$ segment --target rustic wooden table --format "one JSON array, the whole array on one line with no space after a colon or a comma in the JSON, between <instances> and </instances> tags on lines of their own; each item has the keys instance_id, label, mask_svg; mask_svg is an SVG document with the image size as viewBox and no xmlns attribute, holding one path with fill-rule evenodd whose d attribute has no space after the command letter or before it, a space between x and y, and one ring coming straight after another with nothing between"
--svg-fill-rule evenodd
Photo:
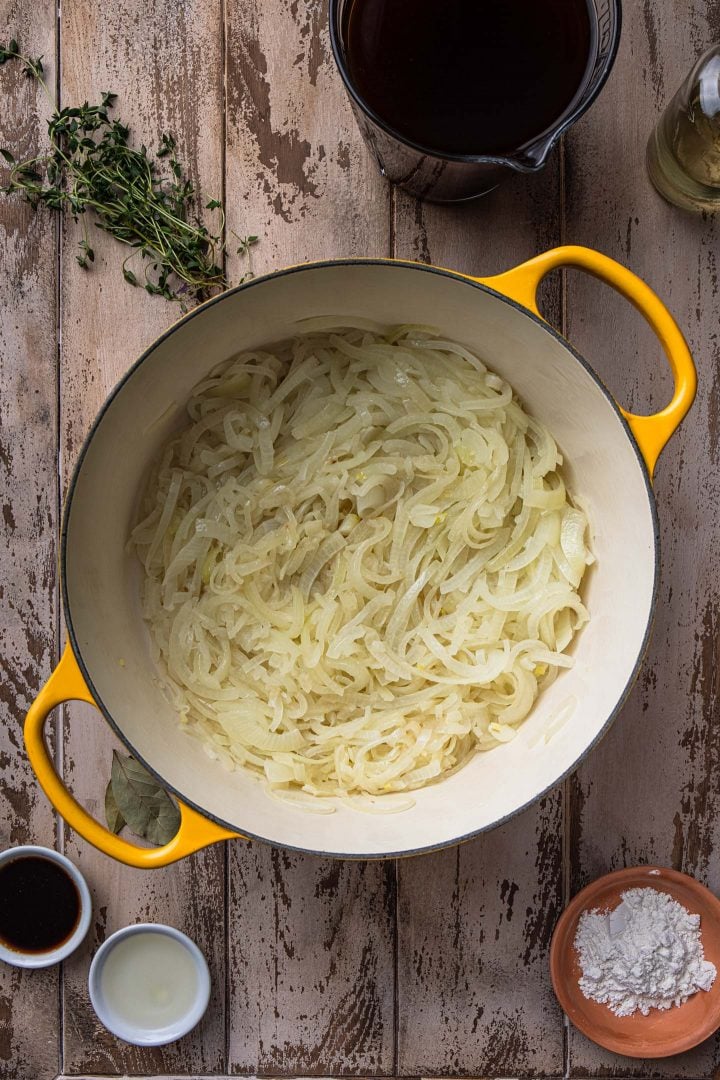
<instances>
[{"instance_id":1,"label":"rustic wooden table","mask_svg":"<svg viewBox=\"0 0 720 1080\"><path fill-rule=\"evenodd\" d=\"M720 35L720 6L700 0L627 0L619 58L607 87L540 176L516 180L482 201L457 209L424 205L385 186L362 146L330 56L324 3L314 0L64 0L60 22L52 0L1 0L0 41L14 34L34 56L41 53L66 105L116 90L119 112L151 146L163 129L172 131L204 195L226 197L229 228L262 237L251 258L255 272L315 258L354 254L399 256L489 274L566 240L598 247L640 273L667 301L689 337L700 373L699 401L661 460L656 485L663 535L661 595L651 650L631 699L605 741L570 780L512 823L461 848L394 864L330 862L239 842L217 847L166 870L143 873L115 864L61 828L30 774L19 739L23 714L57 659L63 633L56 574L61 497L82 439L106 393L147 343L176 317L177 310L121 283L119 249L100 233L93 239L98 259L89 273L75 265L76 228L10 199L0 203L0 328L2 501L6 540L0 553L1 844L57 843L79 864L91 883L95 908L89 940L61 971L0 970L0 1077L17 1080L104 1075L211 1076L248 1073L287 1076L712 1077L720 1059L718 1040L670 1062L635 1062L604 1053L565 1024L549 984L547 953L552 928L565 901L586 881L613 868L652 860L683 869L720 890L720 739L716 642L720 627L718 421L718 223L674 210L657 198L644 173L644 144L655 117L700 50ZM97 1023L85 985L90 957L105 935L126 923L147 919L174 923L200 942L212 969L214 991L207 1017L190 1037L159 1051L120 1044ZM620 400L637 411L664 403L670 383L656 343L635 312L595 281L570 272L553 277L545 291L545 311L605 377ZM90 710L72 708L59 723L56 753L70 787L99 814L113 745L107 728ZM47 106L32 84L7 65L0 73L2 141L29 155L37 144ZM231 279L245 268L233 257Z\"/></svg>"}]
</instances>

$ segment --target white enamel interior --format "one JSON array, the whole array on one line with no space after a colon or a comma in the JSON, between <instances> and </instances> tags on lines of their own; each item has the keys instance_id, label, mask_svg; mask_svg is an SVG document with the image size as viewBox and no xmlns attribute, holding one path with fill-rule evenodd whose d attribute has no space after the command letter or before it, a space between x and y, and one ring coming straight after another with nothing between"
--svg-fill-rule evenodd
<instances>
[{"instance_id":1,"label":"white enamel interior","mask_svg":"<svg viewBox=\"0 0 720 1080\"><path fill-rule=\"evenodd\" d=\"M593 377L558 338L516 306L455 276L397 263L339 263L311 266L263 279L201 310L163 338L113 395L95 430L77 476L68 517L65 553L66 612L77 649L97 698L132 749L183 798L237 830L283 845L342 855L374 856L439 846L494 825L538 797L569 771L602 733L633 677L652 614L656 550L653 510L645 472L622 421ZM242 349L279 341L299 332L303 318L322 315L362 315L386 324L428 323L477 352L489 366L510 381L528 410L552 430L566 458L565 473L570 489L587 501L597 562L582 587L592 620L576 641L575 664L541 698L514 741L475 758L455 775L416 793L415 808L399 814L369 815L343 808L331 815L314 815L269 798L256 778L243 772L228 773L207 757L195 740L179 731L175 716L158 689L138 600L138 567L124 549L148 464L180 420L192 386L217 363Z\"/></svg>"}]
</instances>

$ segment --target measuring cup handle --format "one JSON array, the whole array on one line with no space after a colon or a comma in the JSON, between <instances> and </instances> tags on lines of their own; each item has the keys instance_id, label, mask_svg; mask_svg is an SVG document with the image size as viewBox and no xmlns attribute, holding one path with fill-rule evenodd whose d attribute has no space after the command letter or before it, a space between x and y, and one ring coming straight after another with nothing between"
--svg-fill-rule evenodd
<instances>
[{"instance_id":1,"label":"measuring cup handle","mask_svg":"<svg viewBox=\"0 0 720 1080\"><path fill-rule=\"evenodd\" d=\"M637 415L621 409L639 447L651 478L660 454L688 411L695 397L697 381L696 371L689 348L682 333L668 309L648 285L627 268L604 254L581 246L568 245L552 249L502 274L487 278L474 279L515 300L539 316L536 297L540 282L551 270L565 266L580 268L612 286L635 306L646 320L660 341L672 371L674 386L672 399L666 407L653 415Z\"/></svg>"}]
</instances>

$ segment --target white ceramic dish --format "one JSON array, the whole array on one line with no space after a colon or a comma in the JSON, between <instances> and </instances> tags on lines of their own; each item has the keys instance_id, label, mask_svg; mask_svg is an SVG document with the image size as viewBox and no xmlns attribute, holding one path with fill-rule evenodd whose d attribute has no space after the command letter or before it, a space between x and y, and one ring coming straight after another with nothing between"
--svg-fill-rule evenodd
<instances>
[{"instance_id":1,"label":"white ceramic dish","mask_svg":"<svg viewBox=\"0 0 720 1080\"><path fill-rule=\"evenodd\" d=\"M187 935L168 925L147 923L128 926L115 932L100 946L91 963L88 980L90 999L97 1016L109 1031L127 1043L140 1046L156 1046L165 1045L182 1037L196 1026L206 1011L209 1001L211 985L210 973L204 956L199 948ZM103 990L103 969L114 948L121 942L136 935L146 935L152 933L165 935L182 944L192 959L197 977L197 985L192 1004L180 1019L161 1026L142 1026L137 1023L132 1023L110 1004Z\"/></svg>"},{"instance_id":2,"label":"white ceramic dish","mask_svg":"<svg viewBox=\"0 0 720 1080\"><path fill-rule=\"evenodd\" d=\"M25 845L7 849L0 853L0 866L10 861L24 857L42 857L61 866L68 874L76 886L80 899L80 914L75 928L69 938L55 949L36 953L26 953L11 949L0 942L0 960L13 966L36 969L53 966L71 955L84 939L89 928L92 910L91 896L85 879L81 873L67 857L52 849L33 845Z\"/></svg>"}]
</instances>

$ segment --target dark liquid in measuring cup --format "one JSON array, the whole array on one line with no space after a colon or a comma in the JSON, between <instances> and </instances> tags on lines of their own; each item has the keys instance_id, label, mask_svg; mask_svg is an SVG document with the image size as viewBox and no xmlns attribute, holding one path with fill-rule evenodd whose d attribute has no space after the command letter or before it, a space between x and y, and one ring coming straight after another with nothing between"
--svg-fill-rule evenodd
<instances>
[{"instance_id":1,"label":"dark liquid in measuring cup","mask_svg":"<svg viewBox=\"0 0 720 1080\"><path fill-rule=\"evenodd\" d=\"M350 0L346 9L343 34L348 72L357 92L371 110L395 132L427 149L458 155L506 154L518 149L553 126L567 112L583 86L593 45L591 23L586 0Z\"/></svg>"},{"instance_id":2,"label":"dark liquid in measuring cup","mask_svg":"<svg viewBox=\"0 0 720 1080\"><path fill-rule=\"evenodd\" d=\"M61 865L41 856L21 856L0 864L0 939L8 948L25 953L39 953L51 951L63 944L71 935L78 923L81 907L80 895L74 882Z\"/></svg>"}]
</instances>

